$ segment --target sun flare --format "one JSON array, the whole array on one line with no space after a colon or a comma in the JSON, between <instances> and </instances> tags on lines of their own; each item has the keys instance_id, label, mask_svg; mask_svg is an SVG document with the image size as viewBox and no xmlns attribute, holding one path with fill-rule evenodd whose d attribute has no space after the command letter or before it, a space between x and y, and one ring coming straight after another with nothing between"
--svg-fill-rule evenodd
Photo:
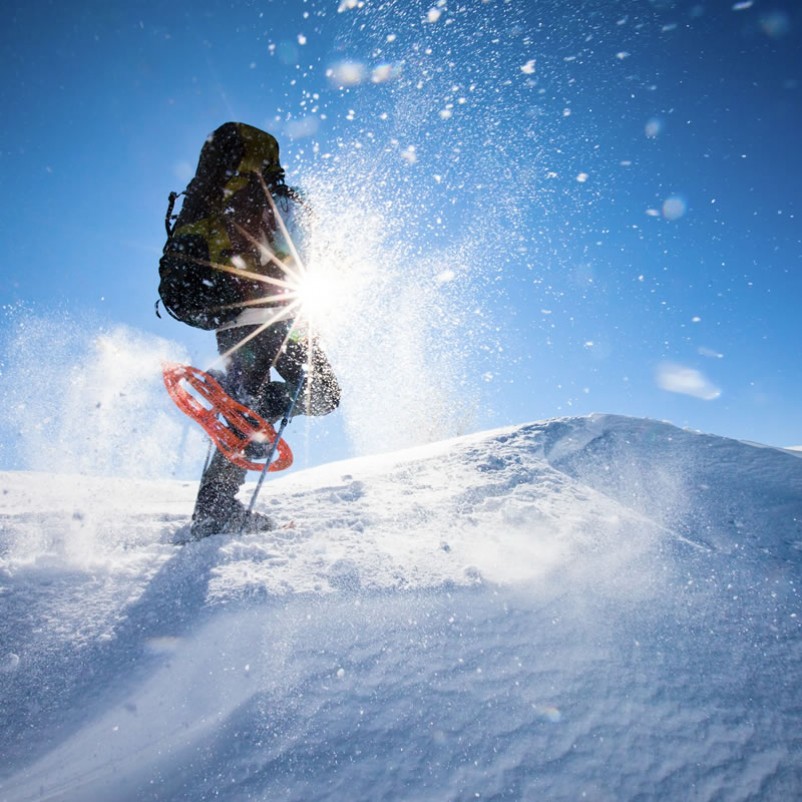
<instances>
[{"instance_id":1,"label":"sun flare","mask_svg":"<svg viewBox=\"0 0 802 802\"><path fill-rule=\"evenodd\" d=\"M316 328L323 326L346 304L348 295L346 273L337 276L333 270L321 266L317 270L313 267L299 272L291 290L292 295L297 304L299 319Z\"/></svg>"}]
</instances>

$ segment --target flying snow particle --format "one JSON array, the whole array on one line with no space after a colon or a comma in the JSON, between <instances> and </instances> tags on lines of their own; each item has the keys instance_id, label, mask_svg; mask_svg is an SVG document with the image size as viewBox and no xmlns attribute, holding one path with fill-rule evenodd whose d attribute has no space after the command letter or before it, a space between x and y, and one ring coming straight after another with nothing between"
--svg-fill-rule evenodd
<instances>
[{"instance_id":1,"label":"flying snow particle","mask_svg":"<svg viewBox=\"0 0 802 802\"><path fill-rule=\"evenodd\" d=\"M695 369L673 363L663 363L657 368L656 381L659 388L670 392L687 395L703 400L714 400L721 396L721 390L717 387L702 373Z\"/></svg>"},{"instance_id":2,"label":"flying snow particle","mask_svg":"<svg viewBox=\"0 0 802 802\"><path fill-rule=\"evenodd\" d=\"M744 0L741 2L737 2L732 6L732 10L737 11L747 10L753 6L755 0Z\"/></svg>"},{"instance_id":3,"label":"flying snow particle","mask_svg":"<svg viewBox=\"0 0 802 802\"><path fill-rule=\"evenodd\" d=\"M664 218L671 221L679 219L686 213L687 205L684 199L678 196L670 196L664 200L662 207L662 213Z\"/></svg>"},{"instance_id":4,"label":"flying snow particle","mask_svg":"<svg viewBox=\"0 0 802 802\"><path fill-rule=\"evenodd\" d=\"M717 359L723 359L724 355L716 350L709 348L705 346L699 346L697 350L700 355L710 358Z\"/></svg>"},{"instance_id":5,"label":"flying snow particle","mask_svg":"<svg viewBox=\"0 0 802 802\"><path fill-rule=\"evenodd\" d=\"M580 183L585 183L587 182L589 178L589 174L588 174L584 172L580 172L576 177L576 181Z\"/></svg>"},{"instance_id":6,"label":"flying snow particle","mask_svg":"<svg viewBox=\"0 0 802 802\"><path fill-rule=\"evenodd\" d=\"M645 133L647 137L653 139L660 135L664 127L664 122L658 118L650 118L645 125Z\"/></svg>"},{"instance_id":7,"label":"flying snow particle","mask_svg":"<svg viewBox=\"0 0 802 802\"><path fill-rule=\"evenodd\" d=\"M306 36L302 34L298 34L297 38L298 44L302 46L307 44L307 40Z\"/></svg>"},{"instance_id":8,"label":"flying snow particle","mask_svg":"<svg viewBox=\"0 0 802 802\"><path fill-rule=\"evenodd\" d=\"M338 8L338 13L342 13L342 12L356 8L360 7L364 4L359 0L342 0Z\"/></svg>"},{"instance_id":9,"label":"flying snow particle","mask_svg":"<svg viewBox=\"0 0 802 802\"><path fill-rule=\"evenodd\" d=\"M441 10L437 8L431 8L428 12L426 18L427 22L432 23L436 23L440 18L442 14Z\"/></svg>"},{"instance_id":10,"label":"flying snow particle","mask_svg":"<svg viewBox=\"0 0 802 802\"><path fill-rule=\"evenodd\" d=\"M558 707L552 706L546 706L540 710L542 717L551 723L557 724L561 722L562 718L562 714Z\"/></svg>"},{"instance_id":11,"label":"flying snow particle","mask_svg":"<svg viewBox=\"0 0 802 802\"><path fill-rule=\"evenodd\" d=\"M413 164L417 162L417 156L416 149L414 145L410 145L401 154L403 159L409 164Z\"/></svg>"},{"instance_id":12,"label":"flying snow particle","mask_svg":"<svg viewBox=\"0 0 802 802\"><path fill-rule=\"evenodd\" d=\"M395 74L395 71L392 65L388 64L381 64L374 67L371 73L371 81L376 84L385 83L393 78Z\"/></svg>"},{"instance_id":13,"label":"flying snow particle","mask_svg":"<svg viewBox=\"0 0 802 802\"><path fill-rule=\"evenodd\" d=\"M335 64L327 70L326 75L332 84L339 87L346 87L359 85L364 81L367 73L366 67L363 63L355 61L343 61Z\"/></svg>"},{"instance_id":14,"label":"flying snow particle","mask_svg":"<svg viewBox=\"0 0 802 802\"><path fill-rule=\"evenodd\" d=\"M528 75L534 74L536 70L536 63L534 59L529 59L525 64L520 67L520 71Z\"/></svg>"},{"instance_id":15,"label":"flying snow particle","mask_svg":"<svg viewBox=\"0 0 802 802\"><path fill-rule=\"evenodd\" d=\"M775 10L763 16L760 21L760 27L766 35L772 38L779 38L789 33L791 26L790 20L787 14L783 11Z\"/></svg>"},{"instance_id":16,"label":"flying snow particle","mask_svg":"<svg viewBox=\"0 0 802 802\"><path fill-rule=\"evenodd\" d=\"M18 655L14 653L9 653L0 663L0 672L5 673L11 673L17 670L20 663L20 659Z\"/></svg>"}]
</instances>

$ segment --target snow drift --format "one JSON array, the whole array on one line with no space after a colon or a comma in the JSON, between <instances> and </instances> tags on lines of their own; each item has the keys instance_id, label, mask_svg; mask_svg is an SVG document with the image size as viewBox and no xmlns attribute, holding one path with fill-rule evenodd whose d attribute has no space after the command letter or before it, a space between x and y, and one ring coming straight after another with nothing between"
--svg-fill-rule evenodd
<instances>
[{"instance_id":1,"label":"snow drift","mask_svg":"<svg viewBox=\"0 0 802 802\"><path fill-rule=\"evenodd\" d=\"M264 536L220 537L178 546L195 495L194 484L15 473L0 474L0 800L30 800L502 800L793 799L802 792L802 641L799 590L802 543L802 461L796 453L684 431L666 424L609 416L592 416L513 427L380 457L343 462L269 481L259 505L285 527Z\"/></svg>"}]
</instances>

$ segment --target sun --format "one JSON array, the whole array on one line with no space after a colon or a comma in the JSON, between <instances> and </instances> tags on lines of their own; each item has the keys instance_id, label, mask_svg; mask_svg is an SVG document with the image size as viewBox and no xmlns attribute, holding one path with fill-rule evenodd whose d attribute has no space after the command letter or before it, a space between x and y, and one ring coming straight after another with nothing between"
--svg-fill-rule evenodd
<instances>
[{"instance_id":1,"label":"sun","mask_svg":"<svg viewBox=\"0 0 802 802\"><path fill-rule=\"evenodd\" d=\"M336 272L336 268L320 264L312 265L299 271L290 282L292 286L291 293L297 303L298 315L303 321L316 329L323 327L340 313L349 301L348 276L347 271Z\"/></svg>"}]
</instances>

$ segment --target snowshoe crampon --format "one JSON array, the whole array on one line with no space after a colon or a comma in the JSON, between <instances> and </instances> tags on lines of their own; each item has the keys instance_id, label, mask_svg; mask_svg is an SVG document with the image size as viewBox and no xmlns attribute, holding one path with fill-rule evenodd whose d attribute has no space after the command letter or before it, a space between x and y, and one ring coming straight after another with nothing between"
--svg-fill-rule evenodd
<instances>
[{"instance_id":1,"label":"snowshoe crampon","mask_svg":"<svg viewBox=\"0 0 802 802\"><path fill-rule=\"evenodd\" d=\"M173 363L164 363L163 376L168 393L181 411L200 424L224 456L234 464L247 470L276 472L286 469L292 464L293 456L288 444L280 438L276 443L277 434L272 424L227 394L218 381L211 375L195 367ZM254 444L274 444L275 457L268 466L266 462L257 462L248 457L246 450Z\"/></svg>"}]
</instances>

